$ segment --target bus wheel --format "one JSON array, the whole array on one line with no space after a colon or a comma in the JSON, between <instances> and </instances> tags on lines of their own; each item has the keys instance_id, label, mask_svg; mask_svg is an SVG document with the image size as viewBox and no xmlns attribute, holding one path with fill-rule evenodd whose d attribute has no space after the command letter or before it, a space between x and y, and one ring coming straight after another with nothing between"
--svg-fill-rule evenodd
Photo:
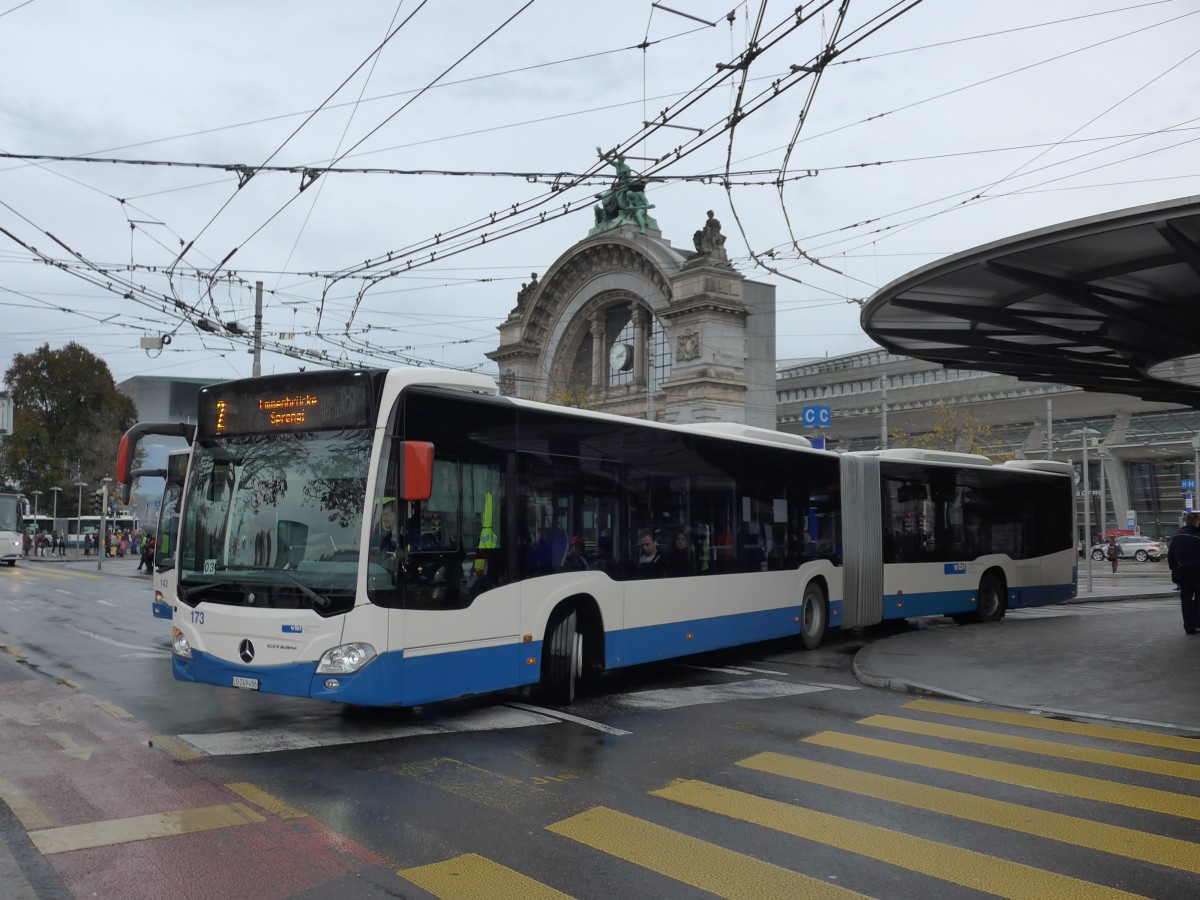
<instances>
[{"instance_id":1,"label":"bus wheel","mask_svg":"<svg viewBox=\"0 0 1200 900\"><path fill-rule=\"evenodd\" d=\"M981 622L994 622L1002 619L1006 611L1006 587L1002 579L993 574L988 573L982 580L980 585L977 612L977 620Z\"/></svg>"},{"instance_id":2,"label":"bus wheel","mask_svg":"<svg viewBox=\"0 0 1200 900\"><path fill-rule=\"evenodd\" d=\"M565 608L556 611L551 618L543 648L542 691L547 701L560 704L569 704L574 700L577 681L581 673L583 655L582 650L583 636L577 630L577 615L574 608Z\"/></svg>"},{"instance_id":3,"label":"bus wheel","mask_svg":"<svg viewBox=\"0 0 1200 900\"><path fill-rule=\"evenodd\" d=\"M800 634L803 647L808 650L816 649L822 643L827 627L827 601L822 587L817 582L809 582L804 591Z\"/></svg>"}]
</instances>

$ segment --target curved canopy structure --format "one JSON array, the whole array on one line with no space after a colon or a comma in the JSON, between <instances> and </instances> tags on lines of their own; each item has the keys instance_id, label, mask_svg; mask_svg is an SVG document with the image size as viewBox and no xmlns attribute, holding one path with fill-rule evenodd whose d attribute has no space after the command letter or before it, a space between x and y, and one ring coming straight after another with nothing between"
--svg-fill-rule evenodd
<instances>
[{"instance_id":1,"label":"curved canopy structure","mask_svg":"<svg viewBox=\"0 0 1200 900\"><path fill-rule=\"evenodd\" d=\"M862 309L861 324L866 333L889 351L958 368L1006 374L1025 380L1075 385L1084 389L1133 395L1146 400L1200 406L1200 196L1077 220L1027 233L962 252L912 272L876 292Z\"/></svg>"}]
</instances>

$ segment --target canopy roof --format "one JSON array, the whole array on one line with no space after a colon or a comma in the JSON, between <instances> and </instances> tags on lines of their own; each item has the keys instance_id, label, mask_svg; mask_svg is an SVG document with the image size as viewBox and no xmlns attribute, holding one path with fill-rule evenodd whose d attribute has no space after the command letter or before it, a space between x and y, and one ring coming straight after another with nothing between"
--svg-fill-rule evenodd
<instances>
[{"instance_id":1,"label":"canopy roof","mask_svg":"<svg viewBox=\"0 0 1200 900\"><path fill-rule=\"evenodd\" d=\"M864 306L860 321L865 332L889 351L958 368L1008 374L1023 380L1069 384L1089 390L1134 395L1146 400L1200 406L1200 196L1082 219L1034 231L965 251L914 271L876 292Z\"/></svg>"}]
</instances>

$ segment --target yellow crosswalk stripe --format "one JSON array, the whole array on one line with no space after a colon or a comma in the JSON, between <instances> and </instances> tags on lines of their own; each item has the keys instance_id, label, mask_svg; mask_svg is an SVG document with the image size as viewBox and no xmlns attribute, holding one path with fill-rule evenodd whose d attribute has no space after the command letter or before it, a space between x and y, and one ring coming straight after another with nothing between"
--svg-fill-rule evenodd
<instances>
[{"instance_id":1,"label":"yellow crosswalk stripe","mask_svg":"<svg viewBox=\"0 0 1200 900\"><path fill-rule=\"evenodd\" d=\"M398 870L397 874L442 900L477 900L484 897L502 900L570 900L570 896L472 852L447 861L424 866Z\"/></svg>"},{"instance_id":2,"label":"yellow crosswalk stripe","mask_svg":"<svg viewBox=\"0 0 1200 900\"><path fill-rule=\"evenodd\" d=\"M1011 785L1196 820L1200 820L1200 798L1156 789L1136 787L1095 778L1045 770L1023 765L992 761L950 752L921 748L916 746L832 732L824 732L802 739L807 743L892 761L911 764L942 771L947 771Z\"/></svg>"},{"instance_id":3,"label":"yellow crosswalk stripe","mask_svg":"<svg viewBox=\"0 0 1200 900\"><path fill-rule=\"evenodd\" d=\"M47 829L29 832L28 836L40 852L45 855L130 842L263 822L264 817L239 802L214 806L174 811L120 819Z\"/></svg>"},{"instance_id":4,"label":"yellow crosswalk stripe","mask_svg":"<svg viewBox=\"0 0 1200 900\"><path fill-rule=\"evenodd\" d=\"M925 712L1004 724L1015 725L1026 728L1089 737L1190 752L1200 752L1200 740L1194 737L1161 734L1117 727L1061 720L1025 713L1004 712L936 701L919 700L905 704L905 708Z\"/></svg>"},{"instance_id":5,"label":"yellow crosswalk stripe","mask_svg":"<svg viewBox=\"0 0 1200 900\"><path fill-rule=\"evenodd\" d=\"M307 814L269 793L248 782L238 782L236 783L227 783L225 787L261 808L269 811L281 819L305 818Z\"/></svg>"},{"instance_id":6,"label":"yellow crosswalk stripe","mask_svg":"<svg viewBox=\"0 0 1200 900\"><path fill-rule=\"evenodd\" d=\"M859 724L912 734L1024 752L1057 758L1066 759L1195 781L1200 781L1200 765L1173 761L1004 734L884 715L876 715L859 720Z\"/></svg>"},{"instance_id":7,"label":"yellow crosswalk stripe","mask_svg":"<svg viewBox=\"0 0 1200 900\"><path fill-rule=\"evenodd\" d=\"M1128 858L1200 874L1200 844L1028 807L1017 804L775 753L761 753L740 762L739 766L925 810Z\"/></svg>"},{"instance_id":8,"label":"yellow crosswalk stripe","mask_svg":"<svg viewBox=\"0 0 1200 900\"><path fill-rule=\"evenodd\" d=\"M547 830L673 879L721 897L751 900L773 897L843 900L864 896L848 889L759 860L605 807L597 807L548 826Z\"/></svg>"},{"instance_id":9,"label":"yellow crosswalk stripe","mask_svg":"<svg viewBox=\"0 0 1200 900\"><path fill-rule=\"evenodd\" d=\"M945 881L1013 900L1044 900L1048 898L1130 898L1138 895L1012 861L875 826L698 781L682 780L650 794L873 859Z\"/></svg>"}]
</instances>

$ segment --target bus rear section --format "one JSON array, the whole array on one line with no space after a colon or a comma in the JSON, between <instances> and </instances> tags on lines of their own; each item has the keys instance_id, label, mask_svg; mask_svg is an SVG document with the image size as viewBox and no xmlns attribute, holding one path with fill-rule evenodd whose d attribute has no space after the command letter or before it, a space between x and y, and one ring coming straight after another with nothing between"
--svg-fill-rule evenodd
<instances>
[{"instance_id":1,"label":"bus rear section","mask_svg":"<svg viewBox=\"0 0 1200 900\"><path fill-rule=\"evenodd\" d=\"M1061 603L1076 594L1076 557L1073 539L1074 504L1071 466L1053 461L1010 461L1000 466L979 455L908 449L843 456L844 516L847 522L847 625L869 625L885 620L946 614L961 623L997 621L1011 608Z\"/></svg>"}]
</instances>

